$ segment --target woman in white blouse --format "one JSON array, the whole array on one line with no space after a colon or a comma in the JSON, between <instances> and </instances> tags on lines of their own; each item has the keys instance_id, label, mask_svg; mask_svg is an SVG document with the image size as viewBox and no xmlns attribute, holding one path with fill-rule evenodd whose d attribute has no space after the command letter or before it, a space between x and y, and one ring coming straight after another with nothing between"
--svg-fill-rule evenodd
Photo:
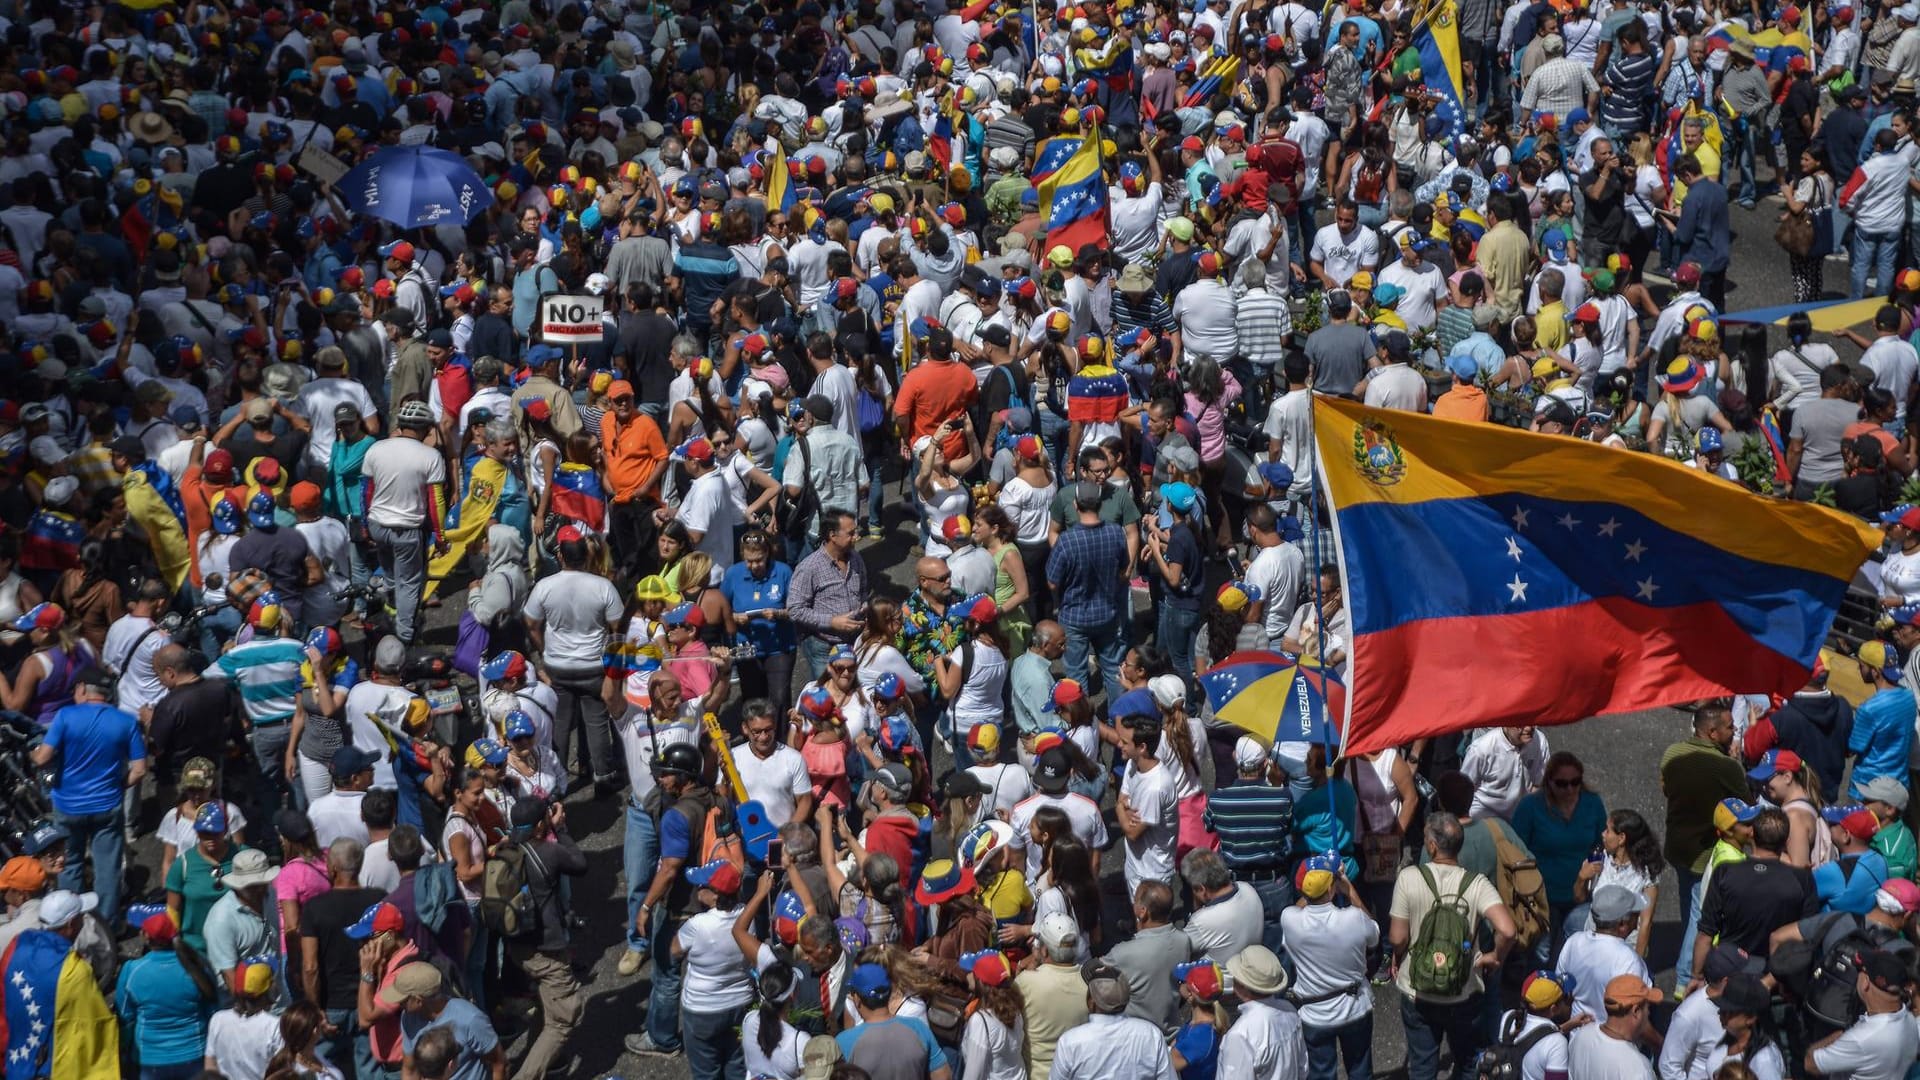
<instances>
[{"instance_id":1,"label":"woman in white blouse","mask_svg":"<svg viewBox=\"0 0 1920 1080\"><path fill-rule=\"evenodd\" d=\"M1886 557L1881 568L1881 607L1892 608L1920 602L1920 511L1908 510L1902 513L1882 517L1893 549Z\"/></svg>"},{"instance_id":2,"label":"woman in white blouse","mask_svg":"<svg viewBox=\"0 0 1920 1080\"><path fill-rule=\"evenodd\" d=\"M810 1036L789 1024L786 1018L799 980L793 967L783 963L777 963L759 974L758 985L760 1006L742 1019L741 1037L746 1075L763 1080L799 1080L802 1075L802 1052Z\"/></svg>"}]
</instances>

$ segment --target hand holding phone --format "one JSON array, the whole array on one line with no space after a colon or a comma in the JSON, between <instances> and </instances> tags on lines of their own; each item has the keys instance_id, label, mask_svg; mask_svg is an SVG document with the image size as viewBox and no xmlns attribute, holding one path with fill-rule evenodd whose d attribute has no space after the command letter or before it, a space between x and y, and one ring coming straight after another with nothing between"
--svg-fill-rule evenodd
<instances>
[{"instance_id":1,"label":"hand holding phone","mask_svg":"<svg viewBox=\"0 0 1920 1080\"><path fill-rule=\"evenodd\" d=\"M772 839L768 845L767 866L768 870L784 870L784 842L779 839Z\"/></svg>"}]
</instances>

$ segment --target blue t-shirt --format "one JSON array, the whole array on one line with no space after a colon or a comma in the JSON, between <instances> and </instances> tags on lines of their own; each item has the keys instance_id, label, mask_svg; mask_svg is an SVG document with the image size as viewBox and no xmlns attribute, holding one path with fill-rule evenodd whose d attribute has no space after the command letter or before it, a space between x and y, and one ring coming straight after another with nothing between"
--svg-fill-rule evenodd
<instances>
[{"instance_id":1,"label":"blue t-shirt","mask_svg":"<svg viewBox=\"0 0 1920 1080\"><path fill-rule=\"evenodd\" d=\"M1539 793L1530 794L1521 800L1510 821L1514 831L1533 855L1543 877L1549 901L1570 906L1574 903L1574 885L1582 865L1599 840L1608 818L1604 800L1594 793L1582 791L1570 817L1564 817Z\"/></svg>"},{"instance_id":2,"label":"blue t-shirt","mask_svg":"<svg viewBox=\"0 0 1920 1080\"><path fill-rule=\"evenodd\" d=\"M677 809L671 805L660 815L659 830L660 858L675 858L685 860L692 858L690 850L694 824Z\"/></svg>"},{"instance_id":3,"label":"blue t-shirt","mask_svg":"<svg viewBox=\"0 0 1920 1080\"><path fill-rule=\"evenodd\" d=\"M429 1021L411 1012L401 1013L402 1050L409 1055L413 1053L419 1039L427 1030L444 1027L450 1029L461 1052L447 1080L484 1080L490 1074L485 1059L499 1044L498 1036L483 1012L469 1002L459 998L449 998L439 1016Z\"/></svg>"},{"instance_id":4,"label":"blue t-shirt","mask_svg":"<svg viewBox=\"0 0 1920 1080\"><path fill-rule=\"evenodd\" d=\"M770 560L765 577L755 578L745 561L737 562L727 569L721 583L721 591L737 615L769 609L782 609L786 607L792 570L786 563ZM752 646L762 655L789 653L797 649L795 636L790 620L755 616L740 619L739 639Z\"/></svg>"},{"instance_id":5,"label":"blue t-shirt","mask_svg":"<svg viewBox=\"0 0 1920 1080\"><path fill-rule=\"evenodd\" d=\"M1878 692L1861 705L1856 712L1848 749L1857 756L1851 778L1851 791L1857 799L1863 785L1875 778L1885 776L1905 784L1916 719L1916 703L1912 692L1905 687L1892 687Z\"/></svg>"},{"instance_id":6,"label":"blue t-shirt","mask_svg":"<svg viewBox=\"0 0 1920 1080\"><path fill-rule=\"evenodd\" d=\"M75 704L62 707L55 714L43 741L56 750L59 778L50 796L55 811L75 815L108 813L120 806L128 763L146 758L146 751L136 716L105 704Z\"/></svg>"},{"instance_id":7,"label":"blue t-shirt","mask_svg":"<svg viewBox=\"0 0 1920 1080\"><path fill-rule=\"evenodd\" d=\"M1179 1080L1215 1080L1219 1043L1219 1031L1210 1023L1196 1021L1185 1026L1176 1033L1172 1046L1186 1062L1186 1067L1179 1071Z\"/></svg>"},{"instance_id":8,"label":"blue t-shirt","mask_svg":"<svg viewBox=\"0 0 1920 1080\"><path fill-rule=\"evenodd\" d=\"M945 1066L947 1062L927 1023L918 1017L891 1017L877 1022L864 1022L835 1036L843 1057L853 1064L882 1061L912 1061L916 1055L915 1044L925 1053L929 1075Z\"/></svg>"},{"instance_id":9,"label":"blue t-shirt","mask_svg":"<svg viewBox=\"0 0 1920 1080\"><path fill-rule=\"evenodd\" d=\"M115 1010L130 1027L142 1066L159 1067L201 1062L205 1055L205 1035L213 1007L187 974L172 950L157 950L129 962L120 970L114 1000Z\"/></svg>"},{"instance_id":10,"label":"blue t-shirt","mask_svg":"<svg viewBox=\"0 0 1920 1080\"><path fill-rule=\"evenodd\" d=\"M1875 908L1875 891L1889 879L1889 868L1880 852L1870 850L1855 858L1846 859L1854 864L1849 877L1840 857L1814 868L1812 876L1826 912L1845 912L1857 915L1864 915Z\"/></svg>"},{"instance_id":11,"label":"blue t-shirt","mask_svg":"<svg viewBox=\"0 0 1920 1080\"><path fill-rule=\"evenodd\" d=\"M1352 855L1358 807L1356 792L1348 781L1335 777L1298 797L1295 802L1294 828L1298 838L1297 851L1316 853L1338 850L1342 855L1348 877L1357 879L1361 868Z\"/></svg>"}]
</instances>

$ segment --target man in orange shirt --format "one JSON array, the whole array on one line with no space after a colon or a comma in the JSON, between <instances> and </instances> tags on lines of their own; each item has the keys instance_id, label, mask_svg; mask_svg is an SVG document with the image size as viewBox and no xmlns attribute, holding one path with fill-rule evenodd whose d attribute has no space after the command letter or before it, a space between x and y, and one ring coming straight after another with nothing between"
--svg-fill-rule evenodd
<instances>
[{"instance_id":1,"label":"man in orange shirt","mask_svg":"<svg viewBox=\"0 0 1920 1080\"><path fill-rule=\"evenodd\" d=\"M232 454L224 449L207 450L206 437L203 431L195 434L188 466L181 479L179 486L186 518L186 532L189 550L196 554L189 566L189 578L197 589L204 585L197 555L202 538L212 527L211 506L233 489L235 477ZM244 507L246 496L244 489L240 489L232 496L235 507Z\"/></svg>"},{"instance_id":2,"label":"man in orange shirt","mask_svg":"<svg viewBox=\"0 0 1920 1080\"><path fill-rule=\"evenodd\" d=\"M895 415L901 431L900 444L902 459L912 461L911 445L922 436L938 435L942 424L959 417L978 397L978 383L970 367L954 360L952 333L933 319L917 319L911 327L914 366L903 376L895 401ZM947 431L942 441L942 450L951 461L968 452L964 430Z\"/></svg>"},{"instance_id":3,"label":"man in orange shirt","mask_svg":"<svg viewBox=\"0 0 1920 1080\"><path fill-rule=\"evenodd\" d=\"M637 410L633 386L627 380L616 380L608 386L609 411L603 415L600 432L604 458L601 479L609 500L608 533L614 559L614 572L624 588L649 572L656 557L658 486L669 462L668 452L656 421ZM543 400L530 403L529 410L547 406Z\"/></svg>"},{"instance_id":4,"label":"man in orange shirt","mask_svg":"<svg viewBox=\"0 0 1920 1080\"><path fill-rule=\"evenodd\" d=\"M1447 359L1446 364L1453 376L1453 387L1433 402L1432 413L1435 417L1465 421L1486 422L1489 418L1489 404L1484 390L1475 383L1479 370L1477 361L1469 354L1456 354Z\"/></svg>"}]
</instances>

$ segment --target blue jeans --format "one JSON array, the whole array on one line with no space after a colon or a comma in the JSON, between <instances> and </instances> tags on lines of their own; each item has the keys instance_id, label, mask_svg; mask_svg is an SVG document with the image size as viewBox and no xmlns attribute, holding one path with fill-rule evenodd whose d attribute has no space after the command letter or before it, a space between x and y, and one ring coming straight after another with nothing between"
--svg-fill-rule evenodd
<instances>
[{"instance_id":1,"label":"blue jeans","mask_svg":"<svg viewBox=\"0 0 1920 1080\"><path fill-rule=\"evenodd\" d=\"M86 814L70 814L55 810L53 820L68 831L68 857L59 875L59 887L77 893L85 892L84 879L86 864L90 861L93 868L93 891L99 899L98 915L108 927L117 927L125 841L124 830L126 818L118 797L109 811Z\"/></svg>"},{"instance_id":2,"label":"blue jeans","mask_svg":"<svg viewBox=\"0 0 1920 1080\"><path fill-rule=\"evenodd\" d=\"M1481 1046L1480 1022L1484 995L1476 995L1461 1002L1449 1004L1419 1002L1408 996L1401 996L1401 1010L1407 1045L1407 1080L1437 1080L1440 1042L1444 1037L1451 1049L1454 1077L1470 1076Z\"/></svg>"},{"instance_id":3,"label":"blue jeans","mask_svg":"<svg viewBox=\"0 0 1920 1080\"><path fill-rule=\"evenodd\" d=\"M1117 695L1121 686L1120 667L1126 652L1125 637L1121 623L1116 622L1092 627L1063 623L1067 638L1064 656L1065 677L1083 680L1090 695L1104 686ZM1097 656L1102 682L1096 683L1088 677L1089 649Z\"/></svg>"},{"instance_id":4,"label":"blue jeans","mask_svg":"<svg viewBox=\"0 0 1920 1080\"><path fill-rule=\"evenodd\" d=\"M831 644L825 640L815 636L808 635L801 638L800 647L806 661L810 679L818 680L826 670L826 659L831 649Z\"/></svg>"},{"instance_id":5,"label":"blue jeans","mask_svg":"<svg viewBox=\"0 0 1920 1080\"><path fill-rule=\"evenodd\" d=\"M640 809L629 798L625 815L626 824L623 843L623 868L626 879L627 915L625 937L629 951L646 952L649 940L637 931L638 912L655 876L658 860L658 826L651 815Z\"/></svg>"},{"instance_id":6,"label":"blue jeans","mask_svg":"<svg viewBox=\"0 0 1920 1080\"><path fill-rule=\"evenodd\" d=\"M1193 651L1195 637L1204 620L1204 612L1198 607L1185 607L1163 598L1160 608L1156 634L1158 645L1168 653L1175 672L1186 685L1189 699L1193 697L1197 685L1193 675L1194 660Z\"/></svg>"},{"instance_id":7,"label":"blue jeans","mask_svg":"<svg viewBox=\"0 0 1920 1080\"><path fill-rule=\"evenodd\" d=\"M204 1059L176 1064L151 1066L142 1064L138 1074L139 1080L190 1080L204 1072Z\"/></svg>"},{"instance_id":8,"label":"blue jeans","mask_svg":"<svg viewBox=\"0 0 1920 1080\"><path fill-rule=\"evenodd\" d=\"M652 915L651 940L658 943L652 953L652 980L645 1020L645 1030L656 1048L670 1053L682 1049L682 1017L680 999L683 974L680 963L671 954L670 944L684 918L656 908Z\"/></svg>"},{"instance_id":9,"label":"blue jeans","mask_svg":"<svg viewBox=\"0 0 1920 1080\"><path fill-rule=\"evenodd\" d=\"M1034 410L1039 422L1039 432L1052 460L1056 477L1064 475L1066 462L1073 448L1066 446L1070 428L1070 421L1046 408L1040 407Z\"/></svg>"},{"instance_id":10,"label":"blue jeans","mask_svg":"<svg viewBox=\"0 0 1920 1080\"><path fill-rule=\"evenodd\" d=\"M1883 234L1871 233L1856 225L1851 255L1849 299L1860 299L1866 295L1866 284L1870 270L1882 293L1890 287L1897 259L1900 237L1898 232Z\"/></svg>"},{"instance_id":11,"label":"blue jeans","mask_svg":"<svg viewBox=\"0 0 1920 1080\"><path fill-rule=\"evenodd\" d=\"M251 819L256 822L271 822L275 813L282 807L291 805L294 779L287 777L284 770L286 753L290 737L290 722L282 722L275 725L255 728L248 736L259 771L256 787L257 814ZM257 848L271 844L270 854L277 851L279 841L270 829L261 829L261 835L250 837Z\"/></svg>"},{"instance_id":12,"label":"blue jeans","mask_svg":"<svg viewBox=\"0 0 1920 1080\"><path fill-rule=\"evenodd\" d=\"M746 1011L745 1005L718 1012L683 1012L680 1017L685 1038L684 1046L692 1080L744 1080L745 1070L739 1028Z\"/></svg>"},{"instance_id":13,"label":"blue jeans","mask_svg":"<svg viewBox=\"0 0 1920 1080\"><path fill-rule=\"evenodd\" d=\"M361 1026L355 1009L325 1010L326 1020L339 1030L331 1037L323 1035L316 1047L316 1055L338 1068L343 1075L361 1080L373 1080L386 1074L373 1055L366 1029Z\"/></svg>"},{"instance_id":14,"label":"blue jeans","mask_svg":"<svg viewBox=\"0 0 1920 1080\"><path fill-rule=\"evenodd\" d=\"M1757 134L1751 123L1737 122L1734 126L1734 137L1738 179L1732 198L1744 205L1751 205L1756 199L1757 187L1755 173L1756 145Z\"/></svg>"},{"instance_id":15,"label":"blue jeans","mask_svg":"<svg viewBox=\"0 0 1920 1080\"><path fill-rule=\"evenodd\" d=\"M394 584L395 621L394 633L405 644L413 644L427 573L427 533L421 528L390 528L369 520L368 529L375 543L380 567Z\"/></svg>"},{"instance_id":16,"label":"blue jeans","mask_svg":"<svg viewBox=\"0 0 1920 1080\"><path fill-rule=\"evenodd\" d=\"M1303 1025L1302 1032L1307 1054L1307 1080L1336 1080L1338 1059L1344 1059L1347 1080L1371 1080L1371 1040L1373 1029L1373 1013L1369 1013L1342 1026L1323 1028Z\"/></svg>"},{"instance_id":17,"label":"blue jeans","mask_svg":"<svg viewBox=\"0 0 1920 1080\"><path fill-rule=\"evenodd\" d=\"M1692 976L1692 965L1695 938L1698 932L1701 907L1701 894L1702 876L1694 874L1688 870L1675 867L1682 896L1686 896L1687 916L1678 957L1675 964L1675 987L1683 990Z\"/></svg>"},{"instance_id":18,"label":"blue jeans","mask_svg":"<svg viewBox=\"0 0 1920 1080\"><path fill-rule=\"evenodd\" d=\"M465 970L467 984L467 996L474 1005L484 1011L487 1007L485 982L491 953L496 949L497 944L478 915L478 901L469 901L468 905L470 914L471 936Z\"/></svg>"},{"instance_id":19,"label":"blue jeans","mask_svg":"<svg viewBox=\"0 0 1920 1080\"><path fill-rule=\"evenodd\" d=\"M1296 897L1291 879L1285 875L1268 880L1252 882L1252 887L1259 896L1263 905L1263 919L1262 944L1277 955L1284 954L1284 941L1280 928L1280 914L1293 905Z\"/></svg>"}]
</instances>

